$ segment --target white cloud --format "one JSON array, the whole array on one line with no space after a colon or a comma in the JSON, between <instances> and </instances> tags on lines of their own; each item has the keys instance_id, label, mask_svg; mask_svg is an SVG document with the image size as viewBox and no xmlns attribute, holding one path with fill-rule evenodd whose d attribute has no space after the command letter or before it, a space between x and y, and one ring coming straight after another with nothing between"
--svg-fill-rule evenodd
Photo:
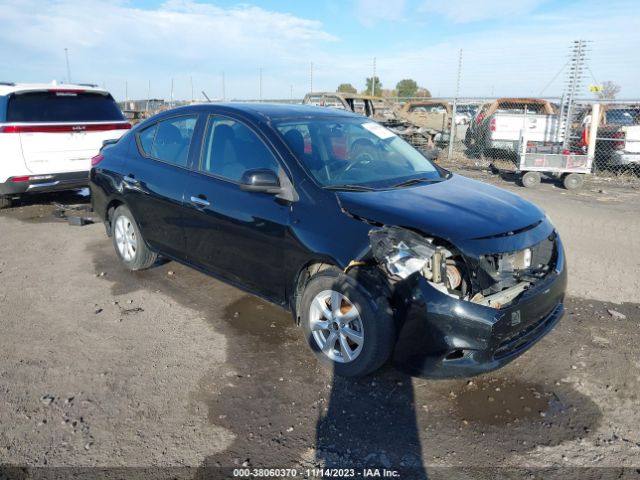
<instances>
[{"instance_id":1,"label":"white cloud","mask_svg":"<svg viewBox=\"0 0 640 480\"><path fill-rule=\"evenodd\" d=\"M452 23L465 23L491 19L521 16L534 11L536 7L543 3L546 0L427 0L420 6L420 11L429 14L435 14L443 16Z\"/></svg>"},{"instance_id":2,"label":"white cloud","mask_svg":"<svg viewBox=\"0 0 640 480\"><path fill-rule=\"evenodd\" d=\"M390 22L403 20L405 11L406 4L405 0L397 0L393 1L385 0L357 0L356 9L356 17L359 22L367 27L372 27L376 25L380 22Z\"/></svg>"},{"instance_id":3,"label":"white cloud","mask_svg":"<svg viewBox=\"0 0 640 480\"><path fill-rule=\"evenodd\" d=\"M46 81L65 78L64 48L68 47L73 81L106 81L116 95L124 95L124 82L129 81L129 95L146 96L148 78L156 87L162 81L164 90L154 92L158 96L167 96L172 77L182 77L176 83L176 96L181 99L189 96L188 76L194 76L199 83L206 83L211 96L220 96L220 72L227 71L227 96L242 96L245 90L258 91L258 68L263 65L265 81L283 71L294 62L307 61L308 54L323 45L336 39L324 30L320 22L245 4L227 8L185 0L170 0L154 10L135 8L123 1L75 0L15 0L3 3L0 19L0 77L22 81ZM211 84L215 78L215 89Z\"/></svg>"},{"instance_id":4,"label":"white cloud","mask_svg":"<svg viewBox=\"0 0 640 480\"><path fill-rule=\"evenodd\" d=\"M640 48L640 38L633 23L627 19L638 17L640 6L628 3L614 8L609 4L594 5L578 10L569 5L550 14L533 14L508 22L499 22L481 29L454 29L434 42L396 44L385 53L377 53L377 71L384 88L393 88L401 78L413 78L422 86L429 88L434 95L451 96L455 93L459 50L463 49L462 73L460 95L469 97L512 96L561 95L567 70L556 76L568 60L570 44L579 37L591 40L587 62L588 67L580 96L591 98L587 85L610 79L622 87L619 98L640 98L640 64L634 61ZM328 88L333 88L336 75L331 72L341 72L340 82L351 82L359 88L363 88L364 78L371 75L371 60L363 55L357 57L344 55L325 59ZM318 63L319 71L324 64Z\"/></svg>"}]
</instances>

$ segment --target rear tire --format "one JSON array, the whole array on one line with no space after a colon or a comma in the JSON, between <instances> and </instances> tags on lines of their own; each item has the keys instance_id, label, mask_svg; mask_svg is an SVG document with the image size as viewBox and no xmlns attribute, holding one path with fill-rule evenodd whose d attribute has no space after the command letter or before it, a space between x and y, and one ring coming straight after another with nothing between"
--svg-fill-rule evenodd
<instances>
[{"instance_id":1,"label":"rear tire","mask_svg":"<svg viewBox=\"0 0 640 480\"><path fill-rule=\"evenodd\" d=\"M336 375L348 377L364 376L380 368L390 357L395 341L395 328L391 311L387 299L381 295L375 298L357 280L338 271L327 270L312 277L305 287L300 304L300 315L302 327L309 346L321 363L333 369Z\"/></svg>"},{"instance_id":2,"label":"rear tire","mask_svg":"<svg viewBox=\"0 0 640 480\"><path fill-rule=\"evenodd\" d=\"M582 187L584 183L584 178L582 174L571 173L563 177L563 185L565 189L569 190L573 190L578 189Z\"/></svg>"},{"instance_id":3,"label":"rear tire","mask_svg":"<svg viewBox=\"0 0 640 480\"><path fill-rule=\"evenodd\" d=\"M12 205L12 198L10 197L4 196L0 196L0 211L1 209L10 208Z\"/></svg>"},{"instance_id":4,"label":"rear tire","mask_svg":"<svg viewBox=\"0 0 640 480\"><path fill-rule=\"evenodd\" d=\"M111 223L112 235L113 242L117 255L125 266L132 271L140 270L148 268L156 262L157 254L148 248L130 211L126 206L121 205L114 212Z\"/></svg>"},{"instance_id":5,"label":"rear tire","mask_svg":"<svg viewBox=\"0 0 640 480\"><path fill-rule=\"evenodd\" d=\"M529 171L523 174L521 178L521 182L524 187L529 188L533 188L540 184L541 180L541 176L539 172Z\"/></svg>"}]
</instances>

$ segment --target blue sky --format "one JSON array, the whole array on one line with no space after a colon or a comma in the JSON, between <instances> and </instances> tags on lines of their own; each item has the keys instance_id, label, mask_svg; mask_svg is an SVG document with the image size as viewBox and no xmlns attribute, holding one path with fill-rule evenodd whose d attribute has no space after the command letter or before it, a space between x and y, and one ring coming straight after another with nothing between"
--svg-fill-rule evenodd
<instances>
[{"instance_id":1,"label":"blue sky","mask_svg":"<svg viewBox=\"0 0 640 480\"><path fill-rule=\"evenodd\" d=\"M570 42L578 38L591 40L589 66L582 95L588 98L587 84L611 80L621 86L620 98L640 98L640 36L635 25L640 17L640 2L634 0L595 1L509 0L398 0L257 1L240 3L227 0L55 0L0 0L0 79L29 82L67 79L63 48L68 48L72 81L104 84L118 99L146 97L151 82L151 96L170 99L172 79L175 99L190 99L192 82L195 99L204 90L210 98L222 98L222 74L224 73L226 98L258 99L262 67L262 98L301 98L311 87L311 62L313 62L313 90L335 90L338 84L346 81L363 90L366 77L372 74L374 56L379 77L385 88L393 88L401 78L412 78L436 95L449 96L455 94L458 53L463 50L460 96L560 95Z\"/></svg>"}]
</instances>

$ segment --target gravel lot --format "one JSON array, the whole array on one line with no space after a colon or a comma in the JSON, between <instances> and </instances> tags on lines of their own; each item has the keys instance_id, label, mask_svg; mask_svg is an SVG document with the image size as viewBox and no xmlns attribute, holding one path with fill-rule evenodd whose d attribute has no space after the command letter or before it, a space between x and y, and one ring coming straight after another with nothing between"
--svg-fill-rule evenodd
<instances>
[{"instance_id":1,"label":"gravel lot","mask_svg":"<svg viewBox=\"0 0 640 480\"><path fill-rule=\"evenodd\" d=\"M526 471L539 478L637 478L640 467L640 357L637 350L640 343L640 189L599 180L588 183L583 191L568 192L548 182L531 191L478 169L461 172L517 192L545 209L561 233L567 252L570 275L567 315L552 333L517 361L496 372L467 380L432 381L408 377L388 367L376 375L355 381L337 378L317 365L288 313L171 261L135 275L122 270L101 224L73 227L53 216L51 202L80 203L82 199L72 194L37 198L0 214L0 463L0 478L25 478L26 472L8 467L155 467L140 477L203 478L217 474L207 467L348 467L369 465L403 470L403 478L491 478L497 476L519 479Z\"/></svg>"}]
</instances>

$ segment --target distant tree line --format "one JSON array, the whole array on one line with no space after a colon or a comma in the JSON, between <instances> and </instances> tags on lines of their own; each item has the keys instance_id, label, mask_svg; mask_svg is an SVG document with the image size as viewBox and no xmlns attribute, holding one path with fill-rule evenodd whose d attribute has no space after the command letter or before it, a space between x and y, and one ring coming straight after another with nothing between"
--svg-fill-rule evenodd
<instances>
[{"instance_id":1,"label":"distant tree line","mask_svg":"<svg viewBox=\"0 0 640 480\"><path fill-rule=\"evenodd\" d=\"M401 79L396 85L395 89L384 89L379 77L367 77L365 82L366 88L359 93L371 96L372 90L374 96L383 97L431 97L431 93L428 89L419 86L415 80L411 79ZM337 88L337 92L357 94L358 90L350 83L341 83Z\"/></svg>"}]
</instances>

